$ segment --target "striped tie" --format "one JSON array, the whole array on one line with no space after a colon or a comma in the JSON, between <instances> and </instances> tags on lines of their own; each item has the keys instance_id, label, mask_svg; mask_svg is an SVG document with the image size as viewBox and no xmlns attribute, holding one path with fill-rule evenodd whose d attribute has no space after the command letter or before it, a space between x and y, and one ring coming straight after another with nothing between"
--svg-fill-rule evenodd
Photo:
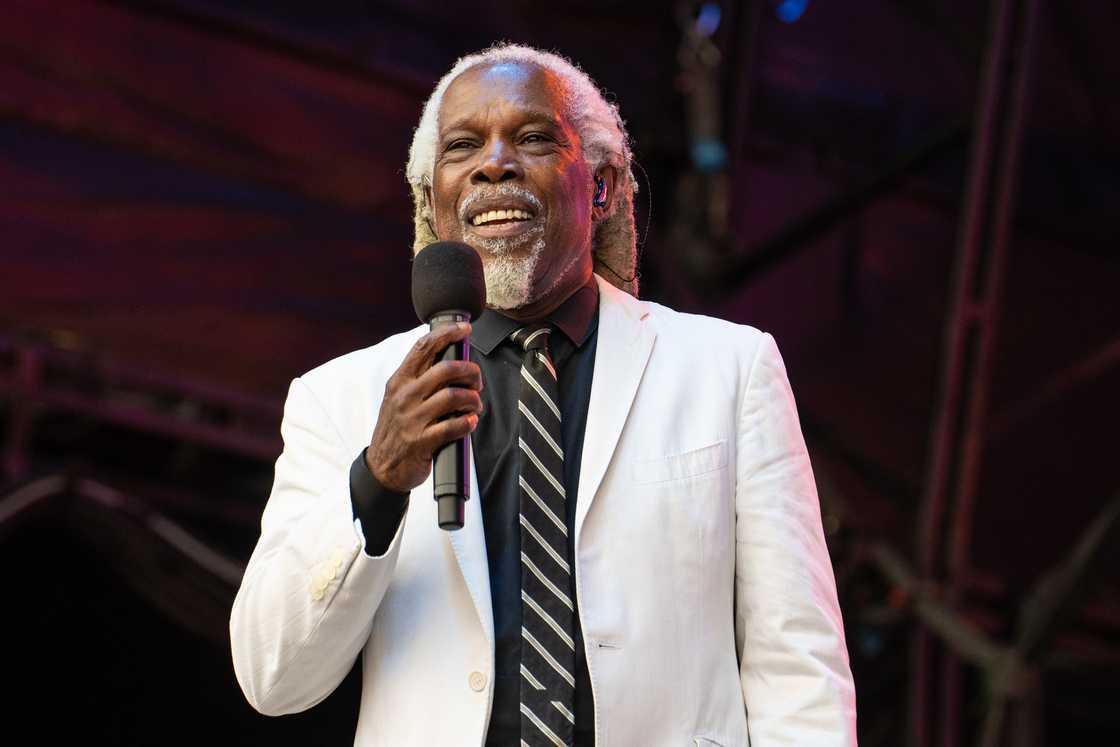
<instances>
[{"instance_id":1,"label":"striped tie","mask_svg":"<svg viewBox=\"0 0 1120 747\"><path fill-rule=\"evenodd\" d=\"M520 495L522 610L521 681L520 690L521 746L571 745L573 737L574 659L572 583L568 548L559 402L556 372L548 351L549 328L543 324L519 328L510 338L524 349L519 399Z\"/></svg>"}]
</instances>

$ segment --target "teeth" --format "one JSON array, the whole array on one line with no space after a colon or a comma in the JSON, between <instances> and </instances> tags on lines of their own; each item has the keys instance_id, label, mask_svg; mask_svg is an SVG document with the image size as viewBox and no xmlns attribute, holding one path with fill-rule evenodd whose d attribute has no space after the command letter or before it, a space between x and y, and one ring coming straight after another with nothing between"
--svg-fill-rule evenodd
<instances>
[{"instance_id":1,"label":"teeth","mask_svg":"<svg viewBox=\"0 0 1120 747\"><path fill-rule=\"evenodd\" d=\"M532 217L530 213L517 209L492 210L484 212L477 215L471 220L472 225L476 226L491 222L503 220L527 220Z\"/></svg>"}]
</instances>

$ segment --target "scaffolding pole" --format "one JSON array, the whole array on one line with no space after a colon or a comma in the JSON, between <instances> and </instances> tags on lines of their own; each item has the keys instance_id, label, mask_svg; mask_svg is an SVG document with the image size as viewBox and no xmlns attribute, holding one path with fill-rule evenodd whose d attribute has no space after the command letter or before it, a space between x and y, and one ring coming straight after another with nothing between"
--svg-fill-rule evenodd
<instances>
[{"instance_id":1,"label":"scaffolding pole","mask_svg":"<svg viewBox=\"0 0 1120 747\"><path fill-rule=\"evenodd\" d=\"M975 112L967 188L955 255L954 278L945 325L938 399L935 407L918 539L919 564L923 577L929 582L945 581L949 606L960 604L969 563L974 508L981 471L989 397L1017 191L1019 166L1030 87L1030 70L1041 0L992 0L989 36ZM914 637L910 716L910 744L914 747L927 747L934 742L933 724L938 726L941 747L954 747L961 742L962 667L955 656L935 644L929 631L920 628ZM931 672L940 670L940 691L933 692Z\"/></svg>"}]
</instances>

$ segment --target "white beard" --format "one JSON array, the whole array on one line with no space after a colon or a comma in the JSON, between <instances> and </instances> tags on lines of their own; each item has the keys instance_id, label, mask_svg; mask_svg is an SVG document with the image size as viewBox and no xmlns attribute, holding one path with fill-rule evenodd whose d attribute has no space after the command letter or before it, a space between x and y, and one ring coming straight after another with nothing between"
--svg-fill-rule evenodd
<instances>
[{"instance_id":1,"label":"white beard","mask_svg":"<svg viewBox=\"0 0 1120 747\"><path fill-rule=\"evenodd\" d=\"M535 293L535 273L541 255L545 247L544 238L537 238L526 255L516 256L507 250L495 252L486 247L487 254L482 261L486 285L487 306L501 310L516 309L536 300L540 293Z\"/></svg>"},{"instance_id":2,"label":"white beard","mask_svg":"<svg viewBox=\"0 0 1120 747\"><path fill-rule=\"evenodd\" d=\"M546 221L539 218L543 207L539 199L523 187L504 183L490 187L477 187L464 199L459 211L459 217L465 227L463 240L478 250L482 258L488 307L500 310L517 309L536 301L550 293L568 274L581 257L573 255L547 288L538 287L536 273L540 259L546 247L544 235ZM467 217L471 205L478 199L495 195L517 196L535 207L538 216L536 224L525 232L512 237L491 238L479 236L472 230ZM590 247L591 231L589 227L586 245Z\"/></svg>"},{"instance_id":3,"label":"white beard","mask_svg":"<svg viewBox=\"0 0 1120 747\"><path fill-rule=\"evenodd\" d=\"M516 236L496 238L480 236L473 232L467 219L470 206L477 200L485 196L501 195L518 197L534 206L538 215L543 208L536 196L521 187L505 183L489 188L476 188L460 205L460 220L465 224L464 241L476 248L481 254L487 293L487 306L501 310L516 309L537 299L542 294L534 287L536 269L545 246L545 223L539 219L530 229Z\"/></svg>"}]
</instances>

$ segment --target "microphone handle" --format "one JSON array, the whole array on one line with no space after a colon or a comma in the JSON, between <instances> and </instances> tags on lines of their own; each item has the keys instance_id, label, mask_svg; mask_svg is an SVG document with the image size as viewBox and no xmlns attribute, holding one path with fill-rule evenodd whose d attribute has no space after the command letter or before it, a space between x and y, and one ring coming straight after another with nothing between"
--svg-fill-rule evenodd
<instances>
[{"instance_id":1,"label":"microphone handle","mask_svg":"<svg viewBox=\"0 0 1120 747\"><path fill-rule=\"evenodd\" d=\"M469 436L447 443L433 454L433 492L437 505L438 525L443 529L449 531L461 529L464 525L465 502L469 497L470 443ZM451 324L471 320L468 312L448 311L433 316L429 323L432 330ZM450 346L439 356L438 361L459 360L469 360L469 337Z\"/></svg>"}]
</instances>

